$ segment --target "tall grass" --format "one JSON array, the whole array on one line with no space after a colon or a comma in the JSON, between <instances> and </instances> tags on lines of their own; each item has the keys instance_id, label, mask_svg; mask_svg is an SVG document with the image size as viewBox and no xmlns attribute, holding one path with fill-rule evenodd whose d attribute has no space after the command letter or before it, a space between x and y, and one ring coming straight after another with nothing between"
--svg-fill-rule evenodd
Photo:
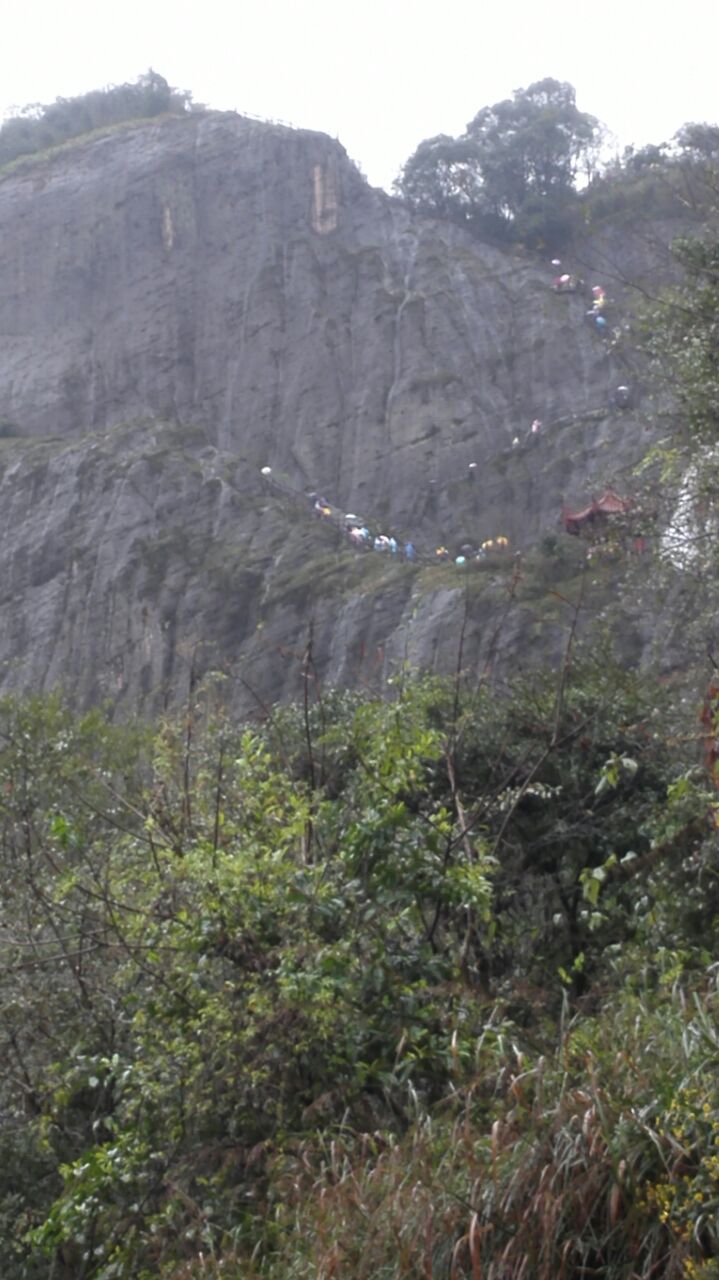
<instances>
[{"instance_id":1,"label":"tall grass","mask_svg":"<svg viewBox=\"0 0 719 1280\"><path fill-rule=\"evenodd\" d=\"M600 1019L581 1018L565 1029L552 1051L523 1045L520 1030L507 1025L482 1041L471 1076L430 1115L420 1108L406 1137L342 1130L319 1141L304 1140L274 1166L263 1245L241 1266L187 1274L277 1279L428 1280L660 1280L719 1276L719 1028L712 972L692 989L659 987L649 994L625 990L606 1005Z\"/></svg>"}]
</instances>

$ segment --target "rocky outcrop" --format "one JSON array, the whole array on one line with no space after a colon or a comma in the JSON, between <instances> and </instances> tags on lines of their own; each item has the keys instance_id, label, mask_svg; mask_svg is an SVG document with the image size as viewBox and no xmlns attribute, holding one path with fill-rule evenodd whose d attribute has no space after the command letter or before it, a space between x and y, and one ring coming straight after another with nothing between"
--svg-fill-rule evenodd
<instances>
[{"instance_id":1,"label":"rocky outcrop","mask_svg":"<svg viewBox=\"0 0 719 1280\"><path fill-rule=\"evenodd\" d=\"M0 173L0 526L2 533L0 660L4 688L64 687L84 705L106 696L119 704L157 706L182 696L191 663L241 671L236 700L271 699L297 690L310 629L316 668L340 683L368 679L405 659L428 668L455 665L460 631L478 669L491 660L512 572L500 563L460 582L453 569L417 568L347 551L334 529L314 522L302 491L314 489L427 548L506 535L513 549L528 549L556 529L561 502L581 502L596 484L627 487L627 472L646 441L648 388L629 341L603 340L584 319L585 299L552 293L548 264L481 244L456 227L419 217L367 184L337 142L320 135L209 113L139 125L79 141ZM626 323L632 299L622 276L651 268L651 255L622 264L621 245L606 237L585 246L586 261L613 261L610 318L614 330ZM506 643L532 648L527 614L505 626ZM262 484L262 465L282 473L298 496L289 498ZM617 410L611 393L628 380L636 392L632 408ZM539 438L527 434L535 416L544 424Z\"/></svg>"}]
</instances>

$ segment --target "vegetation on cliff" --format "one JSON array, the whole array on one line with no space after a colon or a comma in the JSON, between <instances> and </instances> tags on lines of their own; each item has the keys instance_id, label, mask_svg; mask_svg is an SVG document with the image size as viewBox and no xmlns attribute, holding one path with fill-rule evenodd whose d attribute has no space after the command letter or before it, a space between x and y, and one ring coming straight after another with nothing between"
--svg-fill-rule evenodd
<instances>
[{"instance_id":1,"label":"vegetation on cliff","mask_svg":"<svg viewBox=\"0 0 719 1280\"><path fill-rule=\"evenodd\" d=\"M676 168L713 169L719 152L718 126L694 123L683 126L671 143L650 144L638 150L628 146L622 155L609 159L602 152L607 133L595 117L578 109L573 85L549 77L514 92L513 97L481 109L459 137L440 135L423 140L405 163L395 184L396 191L417 209L459 222L484 239L522 243L532 247L564 249L606 205L615 215L627 203L633 218L642 213L642 202L650 198L654 217L669 207L686 215L693 201L692 191L672 179Z\"/></svg>"},{"instance_id":2,"label":"vegetation on cliff","mask_svg":"<svg viewBox=\"0 0 719 1280\"><path fill-rule=\"evenodd\" d=\"M502 238L530 239L537 232L550 241L566 238L568 213L575 196L575 182L579 170L590 172L596 162L601 132L597 119L577 109L573 86L548 78L516 92L512 98L482 109L458 139L442 135L423 141L407 161L396 184L398 192L417 207L464 222L479 233Z\"/></svg>"},{"instance_id":3,"label":"vegetation on cliff","mask_svg":"<svg viewBox=\"0 0 719 1280\"><path fill-rule=\"evenodd\" d=\"M183 114L190 108L190 94L172 88L164 78L151 69L134 83L108 87L69 99L59 99L48 105L34 104L7 118L0 128L0 166L20 157L42 151L77 137L117 124L167 114Z\"/></svg>"}]
</instances>

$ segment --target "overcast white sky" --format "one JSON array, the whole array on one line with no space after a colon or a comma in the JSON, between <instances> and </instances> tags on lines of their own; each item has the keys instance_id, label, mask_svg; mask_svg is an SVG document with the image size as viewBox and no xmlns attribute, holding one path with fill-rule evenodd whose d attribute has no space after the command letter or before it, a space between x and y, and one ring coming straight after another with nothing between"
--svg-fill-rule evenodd
<instances>
[{"instance_id":1,"label":"overcast white sky","mask_svg":"<svg viewBox=\"0 0 719 1280\"><path fill-rule=\"evenodd\" d=\"M191 91L195 101L281 120L337 136L374 185L388 186L421 139L443 132L457 135L480 109L547 75L573 83L579 108L600 117L622 144L666 141L685 121L719 122L719 0L533 0L363 0L351 5L341 0L131 0L19 0L6 15L0 55L0 117L11 107L72 96L107 84L131 81L151 66L174 85Z\"/></svg>"}]
</instances>

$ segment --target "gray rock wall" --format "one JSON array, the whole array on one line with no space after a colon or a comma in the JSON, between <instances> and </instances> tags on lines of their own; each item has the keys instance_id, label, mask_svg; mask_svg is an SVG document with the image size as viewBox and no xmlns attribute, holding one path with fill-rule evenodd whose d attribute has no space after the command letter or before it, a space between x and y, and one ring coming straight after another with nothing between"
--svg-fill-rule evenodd
<instances>
[{"instance_id":1,"label":"gray rock wall","mask_svg":"<svg viewBox=\"0 0 719 1280\"><path fill-rule=\"evenodd\" d=\"M645 379L626 334L621 345L603 341L584 319L585 299L553 295L547 262L477 243L460 229L417 216L366 184L338 144L327 137L210 113L131 127L73 144L0 172L0 422L20 435L0 441L0 670L5 688L64 687L84 705L99 699L154 708L182 695L191 661L239 671L262 700L295 693L310 620L318 669L340 683L376 678L404 660L431 668L453 667L461 626L478 669L487 659L508 578L506 566L467 587L449 570L421 570L352 555L331 529L317 526L302 499L287 499L262 485L258 469L267 463L297 490L314 489L426 549L506 534L514 553L557 531L559 510L607 482L626 487L631 466L646 442L648 394L628 413L611 408L611 392L619 382ZM583 251L614 267L609 318L616 328L627 321L632 303L618 243L606 238ZM545 424L537 442L527 438L534 416Z\"/></svg>"}]
</instances>

